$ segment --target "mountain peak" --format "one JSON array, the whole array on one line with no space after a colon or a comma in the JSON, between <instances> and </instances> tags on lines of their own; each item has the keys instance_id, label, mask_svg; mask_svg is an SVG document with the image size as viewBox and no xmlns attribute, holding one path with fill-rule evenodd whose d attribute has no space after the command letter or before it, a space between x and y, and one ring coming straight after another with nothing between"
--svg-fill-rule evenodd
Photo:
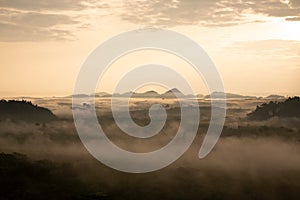
<instances>
[{"instance_id":1,"label":"mountain peak","mask_svg":"<svg viewBox=\"0 0 300 200\"><path fill-rule=\"evenodd\" d=\"M165 92L164 94L171 93L176 93L183 94L180 90L176 88L172 88L172 89Z\"/></svg>"},{"instance_id":2,"label":"mountain peak","mask_svg":"<svg viewBox=\"0 0 300 200\"><path fill-rule=\"evenodd\" d=\"M159 93L153 90L148 91L144 92L144 94L157 94Z\"/></svg>"}]
</instances>

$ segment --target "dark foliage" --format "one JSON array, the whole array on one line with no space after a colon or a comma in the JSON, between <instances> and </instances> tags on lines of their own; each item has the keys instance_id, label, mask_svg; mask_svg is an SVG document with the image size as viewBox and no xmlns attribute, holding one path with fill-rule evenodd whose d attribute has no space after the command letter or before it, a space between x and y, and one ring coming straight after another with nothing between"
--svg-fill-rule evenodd
<instances>
[{"instance_id":1,"label":"dark foliage","mask_svg":"<svg viewBox=\"0 0 300 200\"><path fill-rule=\"evenodd\" d=\"M0 195L1 199L14 199L18 200L21 199L28 199L32 200L39 199L43 200L72 199L103 199L103 196L95 194L90 194L88 187L81 182L76 173L70 164L58 164L46 160L36 161L32 161L23 154L15 153L12 154L0 153Z\"/></svg>"},{"instance_id":2,"label":"dark foliage","mask_svg":"<svg viewBox=\"0 0 300 200\"><path fill-rule=\"evenodd\" d=\"M295 97L291 98L291 97L286 100L287 101L281 102L274 102L272 101L267 104L265 103L260 106L257 106L256 110L249 114L248 115L249 118L255 120L266 120L272 117L295 117L300 118L300 97Z\"/></svg>"},{"instance_id":3,"label":"dark foliage","mask_svg":"<svg viewBox=\"0 0 300 200\"><path fill-rule=\"evenodd\" d=\"M39 123L44 122L48 122L56 119L56 117L49 109L37 106L38 105L33 105L31 102L23 100L22 101L12 100L7 101L5 100L1 100L0 103L0 120L9 119L15 121L22 121Z\"/></svg>"}]
</instances>

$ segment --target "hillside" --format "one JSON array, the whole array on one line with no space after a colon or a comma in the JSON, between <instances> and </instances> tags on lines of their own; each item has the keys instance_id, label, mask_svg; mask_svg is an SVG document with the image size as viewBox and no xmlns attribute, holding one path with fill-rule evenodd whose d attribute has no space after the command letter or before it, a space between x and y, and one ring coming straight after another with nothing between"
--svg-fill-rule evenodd
<instances>
[{"instance_id":1,"label":"hillside","mask_svg":"<svg viewBox=\"0 0 300 200\"><path fill-rule=\"evenodd\" d=\"M179 97L180 98L184 98L184 94L179 90L176 88L172 88L174 89L169 90L162 94L161 95L162 98L175 98Z\"/></svg>"},{"instance_id":2,"label":"hillside","mask_svg":"<svg viewBox=\"0 0 300 200\"><path fill-rule=\"evenodd\" d=\"M249 119L260 120L266 120L272 117L295 117L300 118L300 97L295 97L291 98L291 97L286 100L287 101L281 102L274 102L272 101L267 104L266 103L261 105L262 106L257 106L256 110L249 114L248 115Z\"/></svg>"},{"instance_id":3,"label":"hillside","mask_svg":"<svg viewBox=\"0 0 300 200\"><path fill-rule=\"evenodd\" d=\"M160 94L155 91L146 91L148 92L140 93L133 93L131 97L136 98L160 98Z\"/></svg>"},{"instance_id":4,"label":"hillside","mask_svg":"<svg viewBox=\"0 0 300 200\"><path fill-rule=\"evenodd\" d=\"M284 99L285 97L281 95L277 95L271 94L273 95L270 95L264 98L269 99Z\"/></svg>"},{"instance_id":5,"label":"hillside","mask_svg":"<svg viewBox=\"0 0 300 200\"><path fill-rule=\"evenodd\" d=\"M15 121L36 122L48 122L56 119L56 117L49 109L41 107L34 105L30 102L22 100L23 101L10 100L8 101L4 100L0 100L0 120L10 119L11 120Z\"/></svg>"},{"instance_id":6,"label":"hillside","mask_svg":"<svg viewBox=\"0 0 300 200\"><path fill-rule=\"evenodd\" d=\"M25 199L38 200L43 199L47 200L62 199L97 199L88 197L89 192L87 188L79 179L71 165L67 164L59 164L47 160L35 161L31 160L26 156L22 154L16 153L9 154L5 153L0 153L0 185L1 189L0 192L1 199Z\"/></svg>"},{"instance_id":7,"label":"hillside","mask_svg":"<svg viewBox=\"0 0 300 200\"><path fill-rule=\"evenodd\" d=\"M210 94L205 96L204 98L210 98L212 97L217 99L222 98L224 98L224 96L228 99L254 99L257 97L251 96L246 96L238 94L230 93L216 92L214 92Z\"/></svg>"}]
</instances>

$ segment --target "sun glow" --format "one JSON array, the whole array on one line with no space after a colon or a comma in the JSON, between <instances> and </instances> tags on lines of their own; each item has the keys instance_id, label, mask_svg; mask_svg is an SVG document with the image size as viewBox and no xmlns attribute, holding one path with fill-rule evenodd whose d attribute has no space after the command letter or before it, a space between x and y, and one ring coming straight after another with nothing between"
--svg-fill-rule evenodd
<instances>
[{"instance_id":1,"label":"sun glow","mask_svg":"<svg viewBox=\"0 0 300 200\"><path fill-rule=\"evenodd\" d=\"M278 34L279 38L277 39L288 40L296 40L300 41L300 21L280 21L282 22L277 22L278 24Z\"/></svg>"}]
</instances>

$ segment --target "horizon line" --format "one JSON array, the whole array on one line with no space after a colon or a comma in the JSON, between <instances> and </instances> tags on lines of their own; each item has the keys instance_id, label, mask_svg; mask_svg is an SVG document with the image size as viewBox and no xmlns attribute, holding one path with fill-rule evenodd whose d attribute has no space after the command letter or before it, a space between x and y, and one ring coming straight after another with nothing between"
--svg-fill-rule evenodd
<instances>
[{"instance_id":1,"label":"horizon line","mask_svg":"<svg viewBox=\"0 0 300 200\"><path fill-rule=\"evenodd\" d=\"M149 92L154 92L158 94L158 95L162 95L174 89L176 89L184 95L184 96L193 95L195 96L202 95L203 97L211 95L213 93L220 93L222 92L214 91L212 93L202 94L204 93L190 94L186 94L182 92L176 88L171 88L173 89L167 90L164 92L160 93L154 90L148 90L144 92L135 92L131 91L119 93L120 92L112 93L111 93L104 91L97 92L89 94L83 94L85 93L77 94L66 94L52 95L48 94L42 95L34 95L30 94L26 95L17 95L19 94L13 95L1 95L0 98L48 98L72 98L73 95L84 95L91 96L94 94L101 93L105 93L109 95L117 94L122 95L128 93L143 94ZM284 94L281 92L276 93L276 92L260 94L254 94L249 93L247 94L235 92L230 92L224 91L225 94L230 94L243 96L248 97L254 97L258 98L262 97L265 98L269 96L275 95L282 96L285 98L297 96L300 96L300 93L296 94L297 93L289 94ZM101 97L102 96L98 97L101 98Z\"/></svg>"}]
</instances>

